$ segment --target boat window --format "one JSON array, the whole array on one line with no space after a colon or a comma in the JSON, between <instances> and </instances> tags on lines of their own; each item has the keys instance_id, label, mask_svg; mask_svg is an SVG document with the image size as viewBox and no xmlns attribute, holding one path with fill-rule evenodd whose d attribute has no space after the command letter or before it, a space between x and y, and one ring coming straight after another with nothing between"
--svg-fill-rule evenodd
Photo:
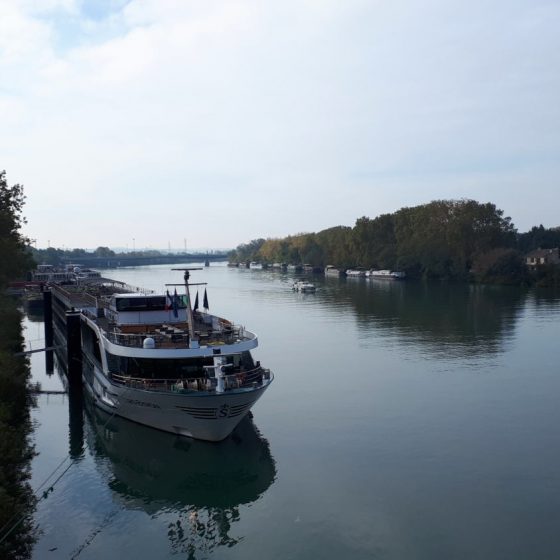
<instances>
[{"instance_id":1,"label":"boat window","mask_svg":"<svg viewBox=\"0 0 560 560\"><path fill-rule=\"evenodd\" d=\"M159 296L155 297L131 297L129 298L125 297L116 299L116 307L117 311L125 312L130 311L147 311L164 310L166 307L166 300L165 296Z\"/></svg>"},{"instance_id":2,"label":"boat window","mask_svg":"<svg viewBox=\"0 0 560 560\"><path fill-rule=\"evenodd\" d=\"M126 357L120 357L119 371L123 374L133 377L159 379L201 378L205 376L205 371L204 366L213 364L213 358L167 359L153 359Z\"/></svg>"}]
</instances>

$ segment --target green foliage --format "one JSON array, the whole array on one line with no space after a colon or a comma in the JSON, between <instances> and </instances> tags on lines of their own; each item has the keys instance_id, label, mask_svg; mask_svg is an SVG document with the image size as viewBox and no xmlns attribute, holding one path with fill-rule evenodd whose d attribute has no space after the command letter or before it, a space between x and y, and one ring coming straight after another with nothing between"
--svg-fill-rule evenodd
<instances>
[{"instance_id":1,"label":"green foliage","mask_svg":"<svg viewBox=\"0 0 560 560\"><path fill-rule=\"evenodd\" d=\"M21 213L25 199L21 185L8 186L4 172L0 172L0 435L0 528L10 528L14 521L20 521L7 538L0 543L0 558L30 558L33 543L32 530L32 513L34 505L34 496L29 484L31 459L33 455L33 448L29 440L31 429L27 385L29 378L29 368L27 359L13 355L23 349L23 339L21 331L21 315L14 302L3 295L4 288L8 282L21 276L32 267L32 259L27 249L29 242L20 232L25 220Z\"/></svg>"},{"instance_id":2,"label":"green foliage","mask_svg":"<svg viewBox=\"0 0 560 560\"><path fill-rule=\"evenodd\" d=\"M521 284L529 284L531 279L521 253L515 249L497 248L486 252L478 254L473 264L471 271L477 281L485 283L510 284L516 285Z\"/></svg>"},{"instance_id":3,"label":"green foliage","mask_svg":"<svg viewBox=\"0 0 560 560\"><path fill-rule=\"evenodd\" d=\"M386 214L378 217L372 220L364 216L357 221L352 234L353 253L356 265L365 268L394 268L396 263L396 247L395 224L394 215Z\"/></svg>"},{"instance_id":4,"label":"green foliage","mask_svg":"<svg viewBox=\"0 0 560 560\"><path fill-rule=\"evenodd\" d=\"M484 282L526 284L532 281L522 257L524 253L539 247L552 248L560 246L560 228L546 229L541 225L524 234L518 234L510 218L493 204L463 199L459 200L438 200L414 207L405 207L392 214L384 214L372 219L365 216L359 218L353 228L338 226L315 233L304 233L282 239L259 239L240 246L230 254L230 260L239 262L260 261L267 263L310 264L323 267L329 264L343 268L359 266L366 268L402 270L410 277L473 279ZM536 276L537 282L543 285L559 285L560 272L553 267L549 270L542 269Z\"/></svg>"},{"instance_id":5,"label":"green foliage","mask_svg":"<svg viewBox=\"0 0 560 560\"><path fill-rule=\"evenodd\" d=\"M102 257L104 258L109 257L113 257L115 256L115 252L107 247L100 246L94 251L94 255L97 257Z\"/></svg>"},{"instance_id":6,"label":"green foliage","mask_svg":"<svg viewBox=\"0 0 560 560\"><path fill-rule=\"evenodd\" d=\"M538 248L547 249L560 247L560 227L545 229L542 224L539 227L535 226L528 232L518 235L518 247L522 252L527 253Z\"/></svg>"},{"instance_id":7,"label":"green foliage","mask_svg":"<svg viewBox=\"0 0 560 560\"><path fill-rule=\"evenodd\" d=\"M560 288L560 267L552 265L547 265L539 267L534 276L535 281L537 286L542 287L549 287Z\"/></svg>"},{"instance_id":8,"label":"green foliage","mask_svg":"<svg viewBox=\"0 0 560 560\"><path fill-rule=\"evenodd\" d=\"M11 527L15 521L21 521L0 545L0 558L29 558L34 540L32 518L35 499L29 483L31 473L30 462L35 453L30 441L31 425L29 410L30 403L27 388L30 373L27 358L15 357L14 353L23 350L23 340L21 332L21 315L14 302L0 295L0 435L0 512L0 528L6 526Z\"/></svg>"},{"instance_id":9,"label":"green foliage","mask_svg":"<svg viewBox=\"0 0 560 560\"><path fill-rule=\"evenodd\" d=\"M32 254L33 258L36 263L44 264L48 264L56 266L61 265L64 261L65 255L65 251L51 247L41 250L31 249Z\"/></svg>"},{"instance_id":10,"label":"green foliage","mask_svg":"<svg viewBox=\"0 0 560 560\"><path fill-rule=\"evenodd\" d=\"M335 265L344 268L348 268L354 264L352 232L352 228L343 226L336 226L317 233L315 237L317 242L323 249L323 262L311 262L315 266L325 266L329 264Z\"/></svg>"},{"instance_id":11,"label":"green foliage","mask_svg":"<svg viewBox=\"0 0 560 560\"><path fill-rule=\"evenodd\" d=\"M42 264L50 264L55 266L59 266L83 259L104 259L116 257L118 253L105 246L101 246L93 251L88 251L82 248L62 249L50 247L46 249L38 249L30 248L31 253L35 262ZM129 258L160 257L163 252L153 249L144 249L146 250L129 251L118 254L123 261ZM92 266L93 263L88 266Z\"/></svg>"},{"instance_id":12,"label":"green foliage","mask_svg":"<svg viewBox=\"0 0 560 560\"><path fill-rule=\"evenodd\" d=\"M492 203L483 204L470 200L439 200L425 205L398 210L395 215L395 229L397 245L397 259L399 268L404 268L408 272L415 271L427 277L466 277L475 255L497 247L511 247L515 242L515 230L509 217L503 217L503 211L499 210Z\"/></svg>"},{"instance_id":13,"label":"green foliage","mask_svg":"<svg viewBox=\"0 0 560 560\"><path fill-rule=\"evenodd\" d=\"M22 210L25 200L22 186L17 184L10 187L7 183L5 171L1 171L0 176L0 289L13 279L23 276L34 265L31 256L27 249L30 241L21 234L21 229L26 220L22 215Z\"/></svg>"},{"instance_id":14,"label":"green foliage","mask_svg":"<svg viewBox=\"0 0 560 560\"><path fill-rule=\"evenodd\" d=\"M243 263L255 260L257 254L260 249L264 244L266 240L261 238L262 239L253 240L246 244L239 245L236 249L229 254L228 257L231 261L236 262Z\"/></svg>"}]
</instances>

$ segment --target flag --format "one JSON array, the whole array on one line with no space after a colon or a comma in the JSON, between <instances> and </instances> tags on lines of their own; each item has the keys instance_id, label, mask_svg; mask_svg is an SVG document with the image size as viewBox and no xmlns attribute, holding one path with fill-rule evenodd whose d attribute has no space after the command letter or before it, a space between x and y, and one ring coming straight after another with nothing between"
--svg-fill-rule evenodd
<instances>
[{"instance_id":1,"label":"flag","mask_svg":"<svg viewBox=\"0 0 560 560\"><path fill-rule=\"evenodd\" d=\"M196 294L195 301L193 311L194 311L198 310L199 304L198 290Z\"/></svg>"},{"instance_id":2,"label":"flag","mask_svg":"<svg viewBox=\"0 0 560 560\"><path fill-rule=\"evenodd\" d=\"M174 317L178 318L178 306L179 302L177 293L176 288L175 290L172 303L173 307L173 311Z\"/></svg>"},{"instance_id":3,"label":"flag","mask_svg":"<svg viewBox=\"0 0 560 560\"><path fill-rule=\"evenodd\" d=\"M172 302L171 297L168 290L166 291L165 310L170 310L172 306Z\"/></svg>"},{"instance_id":4,"label":"flag","mask_svg":"<svg viewBox=\"0 0 560 560\"><path fill-rule=\"evenodd\" d=\"M209 308L207 293L206 288L205 289L203 301L203 305L204 309L208 310Z\"/></svg>"}]
</instances>

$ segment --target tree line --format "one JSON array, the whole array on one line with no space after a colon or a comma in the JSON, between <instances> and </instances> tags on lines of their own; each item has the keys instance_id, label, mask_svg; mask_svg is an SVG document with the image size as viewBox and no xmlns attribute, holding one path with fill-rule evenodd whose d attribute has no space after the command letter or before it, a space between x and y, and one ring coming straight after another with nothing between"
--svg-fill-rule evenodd
<instances>
[{"instance_id":1,"label":"tree line","mask_svg":"<svg viewBox=\"0 0 560 560\"><path fill-rule=\"evenodd\" d=\"M361 267L371 269L387 269L404 271L411 277L462 279L508 283L531 282L524 260L525 253L538 247L549 248L560 246L560 228L546 229L540 226L522 234L518 233L511 219L493 204L464 199L460 200L437 200L423 205L402 208L396 212L371 218L364 216L358 219L353 227L337 226L315 233L303 233L279 239L257 239L238 247L228 255L231 262L260 261L266 263L308 264L319 267L330 265L342 268Z\"/></svg>"}]
</instances>

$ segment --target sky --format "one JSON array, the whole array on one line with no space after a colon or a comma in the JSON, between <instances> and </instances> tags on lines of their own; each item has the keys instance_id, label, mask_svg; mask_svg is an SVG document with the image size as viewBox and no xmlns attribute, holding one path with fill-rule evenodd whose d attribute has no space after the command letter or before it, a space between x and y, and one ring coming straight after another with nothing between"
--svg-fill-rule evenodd
<instances>
[{"instance_id":1,"label":"sky","mask_svg":"<svg viewBox=\"0 0 560 560\"><path fill-rule=\"evenodd\" d=\"M6 169L8 184L22 183L27 197L25 233L39 246L94 248L101 245L138 248L203 248L229 248L256 238L280 237L354 223L361 215L370 217L438 199L468 198L497 204L522 232L540 224L549 227L560 226L560 2L556 0L281 0L191 0L1 0L0 5L0 169Z\"/></svg>"}]
</instances>

